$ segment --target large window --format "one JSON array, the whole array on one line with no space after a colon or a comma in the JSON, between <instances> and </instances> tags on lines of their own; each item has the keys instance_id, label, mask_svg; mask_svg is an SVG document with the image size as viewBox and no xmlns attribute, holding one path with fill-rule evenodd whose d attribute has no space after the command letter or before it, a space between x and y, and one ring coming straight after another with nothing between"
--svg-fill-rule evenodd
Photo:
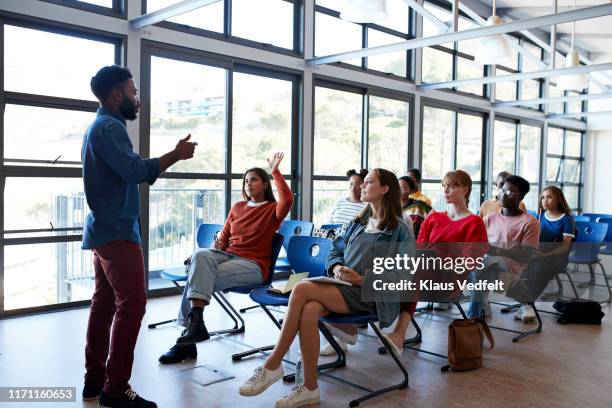
<instances>
[{"instance_id":1,"label":"large window","mask_svg":"<svg viewBox=\"0 0 612 408\"><path fill-rule=\"evenodd\" d=\"M443 211L446 207L441 182L443 177L446 172L457 169L465 170L471 177L473 184L469 204L469 208L476 213L480 205L481 199L482 159L482 146L484 126L484 115L455 109L449 109L430 106L424 106L423 111L422 157L421 166L423 181L422 190L424 194L431 198L434 209Z\"/></svg>"},{"instance_id":2,"label":"large window","mask_svg":"<svg viewBox=\"0 0 612 408\"><path fill-rule=\"evenodd\" d=\"M90 253L81 249L81 232L87 209L83 191L80 168L82 139L85 131L96 115L97 103L89 85L90 79L101 66L118 63L120 37L103 37L59 30L44 26L24 25L9 20L3 27L4 33L2 46L4 55L2 101L3 126L0 130L0 148L3 164L0 168L0 184L3 188L0 223L3 239L0 274L3 290L1 295L0 314L18 309L28 309L89 299L93 289L93 276ZM97 1L98 5L112 7L114 2Z\"/></svg>"},{"instance_id":3,"label":"large window","mask_svg":"<svg viewBox=\"0 0 612 408\"><path fill-rule=\"evenodd\" d=\"M295 16L299 11L299 0L220 0L172 18L161 24L168 27L200 34L223 34L233 38L249 40L252 45L273 46L298 52L294 27ZM146 12L152 12L180 2L179 0L146 0Z\"/></svg>"},{"instance_id":4,"label":"large window","mask_svg":"<svg viewBox=\"0 0 612 408\"><path fill-rule=\"evenodd\" d=\"M266 159L278 150L286 154L280 170L289 180L293 171L293 148L297 133L294 107L297 99L297 77L288 74L233 64L229 61L210 60L206 55L196 56L148 48L144 51L150 62L150 95L142 103L150 103L149 132L142 135L141 142L149 147L149 157L156 157L172 149L179 139L189 134L199 144L194 158L171 167L149 190L148 230L149 288L168 287L167 281L158 278L162 269L179 267L195 246L195 238L198 226L203 223L223 223L231 205L241 199L242 176L245 170L254 167L268 168Z\"/></svg>"},{"instance_id":5,"label":"large window","mask_svg":"<svg viewBox=\"0 0 612 408\"><path fill-rule=\"evenodd\" d=\"M340 19L339 5L343 2L332 0L317 0L315 18L315 55L320 56L355 50L362 48L380 46L403 41L412 38L409 34L410 9L403 0L387 0L389 16L386 20L368 24L356 24ZM408 78L409 62L410 51L399 51L358 59L343 61L345 63L364 67L371 70Z\"/></svg>"},{"instance_id":6,"label":"large window","mask_svg":"<svg viewBox=\"0 0 612 408\"><path fill-rule=\"evenodd\" d=\"M477 50L477 42L473 40L464 41L423 48L422 57L422 81L428 83L481 78L485 73L484 67L473 60ZM424 7L443 23L449 24L453 19L450 10L425 1ZM423 37L435 36L441 34L439 27L428 19L423 17ZM456 90L481 96L484 95L484 87L479 85L456 88ZM460 15L458 29L462 30L471 29L478 27L473 21Z\"/></svg>"},{"instance_id":7,"label":"large window","mask_svg":"<svg viewBox=\"0 0 612 408\"><path fill-rule=\"evenodd\" d=\"M584 159L582 148L583 133L549 126L548 130L546 174L546 185L556 185L562 188L566 199L571 209L577 212L581 211L581 202L580 198L583 185L582 180L582 167Z\"/></svg>"},{"instance_id":8,"label":"large window","mask_svg":"<svg viewBox=\"0 0 612 408\"><path fill-rule=\"evenodd\" d=\"M404 174L408 167L408 146L410 123L410 102L368 92L362 89L349 89L338 87L317 86L315 92L314 149L313 218L313 222L318 225L326 223L334 205L339 199L348 195L348 183L345 176L348 169L373 168L380 167L391 171L400 176Z\"/></svg>"},{"instance_id":9,"label":"large window","mask_svg":"<svg viewBox=\"0 0 612 408\"><path fill-rule=\"evenodd\" d=\"M506 171L524 178L530 183L530 191L523 200L527 208L531 210L536 210L539 191L540 157L541 135L541 127L517 121L499 119L495 121L493 139L493 173L489 176L494 184L496 176L500 171Z\"/></svg>"}]
</instances>

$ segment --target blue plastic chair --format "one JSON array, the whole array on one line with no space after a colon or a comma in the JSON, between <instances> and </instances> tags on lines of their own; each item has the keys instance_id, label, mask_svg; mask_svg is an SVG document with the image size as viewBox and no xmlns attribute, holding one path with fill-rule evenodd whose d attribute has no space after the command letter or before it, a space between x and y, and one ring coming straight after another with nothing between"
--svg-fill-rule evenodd
<instances>
[{"instance_id":1,"label":"blue plastic chair","mask_svg":"<svg viewBox=\"0 0 612 408\"><path fill-rule=\"evenodd\" d=\"M243 332L245 328L244 321L240 315L223 294L229 292L233 293L248 294L252 289L260 287L266 288L270 286L273 276L274 268L281 248L284 241L284 236L279 233L275 233L272 243L272 249L271 260L267 279L261 285L236 287L213 293L213 297L221 306L234 322L233 328L215 331L209 334L212 335ZM199 248L210 248L223 226L218 224L201 224L198 229L197 238L196 240ZM187 281L188 277L183 268L183 271L173 270L165 271L161 273L162 277L172 282L178 289L182 295L183 289L178 282ZM161 324L177 321L175 319L165 321L148 325L149 328L154 328Z\"/></svg>"},{"instance_id":2,"label":"blue plastic chair","mask_svg":"<svg viewBox=\"0 0 612 408\"><path fill-rule=\"evenodd\" d=\"M591 222L597 222L597 220L601 217L605 217L612 218L612 214L596 213L585 213L581 214L584 216L588 216L589 217Z\"/></svg>"},{"instance_id":3,"label":"blue plastic chair","mask_svg":"<svg viewBox=\"0 0 612 408\"><path fill-rule=\"evenodd\" d=\"M332 335L323 323L346 323L359 325L369 324L383 344L387 354L391 355L394 361L401 371L404 377L402 383L371 392L350 402L351 407L357 406L362 402L381 394L397 389L405 388L408 384L408 375L407 371L401 362L391 351L391 346L383 336L375 322L379 321L377 315L340 315L332 314L321 319L319 323L319 329L336 352L337 358L334 362L317 365L317 371L346 366L346 356ZM295 272L310 272L309 277L325 275L325 266L328 255L332 247L332 241L324 238L316 237L305 237L297 236L290 239L288 253L289 260ZM262 289L254 289L250 295L251 299L260 304L262 308L280 330L282 324L268 311L268 306L288 306L288 296L274 294ZM232 355L232 360L238 361L247 356L274 349L272 345ZM295 379L295 373L284 376L284 381L291 382Z\"/></svg>"},{"instance_id":4,"label":"blue plastic chair","mask_svg":"<svg viewBox=\"0 0 612 408\"><path fill-rule=\"evenodd\" d=\"M575 222L591 222L595 222L594 220L592 221L591 220L589 216L583 215L575 215L574 218Z\"/></svg>"},{"instance_id":5,"label":"blue plastic chair","mask_svg":"<svg viewBox=\"0 0 612 408\"><path fill-rule=\"evenodd\" d=\"M326 238L306 236L294 236L289 240L288 255L289 261L297 273L302 272L309 272L309 277L321 276L325 275L325 265L327 257L332 248L332 241ZM269 292L266 288L257 288L250 292L250 297L254 302L258 303L271 320L280 330L281 324L270 311L268 307L288 306L289 296ZM238 361L245 357L265 351L273 350L274 345L270 345L239 353L232 356L233 361ZM320 366L321 369L340 366L336 362L329 365Z\"/></svg>"},{"instance_id":6,"label":"blue plastic chair","mask_svg":"<svg viewBox=\"0 0 612 408\"><path fill-rule=\"evenodd\" d=\"M600 254L607 255L612 255L612 216L601 216L603 217L598 217L597 222L600 223L607 224L608 226L606 237L604 239L603 245L600 249Z\"/></svg>"},{"instance_id":7,"label":"blue plastic chair","mask_svg":"<svg viewBox=\"0 0 612 408\"><path fill-rule=\"evenodd\" d=\"M324 224L319 228L322 230L329 230L334 229L341 228L343 224Z\"/></svg>"},{"instance_id":8,"label":"blue plastic chair","mask_svg":"<svg viewBox=\"0 0 612 408\"><path fill-rule=\"evenodd\" d=\"M200 248L207 248L211 247L214 241L223 227L221 224L201 224L198 228L196 239L197 246ZM179 283L187 280L187 275L185 271L185 267L180 267L176 268L172 268L161 271L160 277L173 283L181 295L183 291L183 287ZM170 319L167 320L149 324L147 328L153 329L160 325L174 322L178 319Z\"/></svg>"},{"instance_id":9,"label":"blue plastic chair","mask_svg":"<svg viewBox=\"0 0 612 408\"><path fill-rule=\"evenodd\" d=\"M281 225L278 232L284 235L285 239L283 246L284 250L288 253L288 248L291 237L296 236L311 236L314 228L314 224L308 221L292 220L284 220ZM278 258L275 271L290 271L292 267L286 256L283 256Z\"/></svg>"},{"instance_id":10,"label":"blue plastic chair","mask_svg":"<svg viewBox=\"0 0 612 408\"><path fill-rule=\"evenodd\" d=\"M595 264L600 266L604 280L609 293L608 304L612 299L612 290L609 283L603 266L599 257L600 250L608 232L608 223L576 222L576 238L575 243L569 257L569 262L578 265L587 265L590 272L590 280L587 284L577 285L582 287L589 286L604 286L596 284Z\"/></svg>"}]
</instances>

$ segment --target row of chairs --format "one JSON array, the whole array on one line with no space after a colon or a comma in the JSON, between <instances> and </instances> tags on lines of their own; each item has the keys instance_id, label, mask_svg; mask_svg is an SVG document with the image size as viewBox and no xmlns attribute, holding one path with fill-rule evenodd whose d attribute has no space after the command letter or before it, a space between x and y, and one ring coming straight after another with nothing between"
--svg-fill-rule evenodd
<instances>
[{"instance_id":1,"label":"row of chairs","mask_svg":"<svg viewBox=\"0 0 612 408\"><path fill-rule=\"evenodd\" d=\"M270 271L279 270L278 255L282 247L286 246L286 262L294 272L309 272L309 277L321 276L325 274L325 263L333 243L330 239L310 236L313 224L300 221L285 222L275 235ZM393 359L403 375L403 380L398 384L371 392L359 398L350 401L349 405L353 407L368 399L396 389L405 388L408 384L408 372L401 362L391 351L391 347L376 324L378 315L330 315L319 321L319 328L338 355L334 362L319 365L317 370L324 370L346 366L346 356L323 323L347 323L359 325L369 324L382 342L386 351ZM273 273L270 273L267 281L257 286L229 288L223 292L246 294L257 304L280 330L281 324L269 308L288 306L288 296L271 293L267 290L271 285ZM209 334L213 335L239 333L245 330L245 322L222 292L215 292L213 297L234 322L234 328L215 331ZM197 239L198 248L209 248L223 225L211 224L203 224L198 228ZM161 276L172 282L181 294L183 289L179 283L188 280L184 271L162 271ZM232 355L232 360L238 361L245 357L270 350L274 346L265 346ZM161 324L177 321L173 319L157 323L149 324L148 328L154 328ZM286 375L284 380L290 382L295 379L295 374ZM287 232L288 240L280 231ZM339 227L335 224L332 228Z\"/></svg>"}]
</instances>

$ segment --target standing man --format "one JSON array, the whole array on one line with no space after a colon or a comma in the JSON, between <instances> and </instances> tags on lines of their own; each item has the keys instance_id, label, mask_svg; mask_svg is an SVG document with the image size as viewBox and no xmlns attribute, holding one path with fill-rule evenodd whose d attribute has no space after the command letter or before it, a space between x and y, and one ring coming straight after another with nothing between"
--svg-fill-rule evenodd
<instances>
[{"instance_id":1,"label":"standing man","mask_svg":"<svg viewBox=\"0 0 612 408\"><path fill-rule=\"evenodd\" d=\"M140 235L138 184L145 182L153 184L161 172L177 162L193 157L196 143L189 141L190 135L178 142L175 149L159 158L142 159L135 153L126 128L126 120L136 120L139 104L136 86L128 69L114 65L101 68L91 80L90 85L101 106L94 121L85 133L82 148L82 158L84 189L90 212L85 219L82 248L92 250L95 274L95 289L92 299L86 338L84 400L93 400L99 397L99 406L117 408L154 408L158 405L139 396L129 386L135 346L146 304L145 270Z\"/></svg>"}]
</instances>

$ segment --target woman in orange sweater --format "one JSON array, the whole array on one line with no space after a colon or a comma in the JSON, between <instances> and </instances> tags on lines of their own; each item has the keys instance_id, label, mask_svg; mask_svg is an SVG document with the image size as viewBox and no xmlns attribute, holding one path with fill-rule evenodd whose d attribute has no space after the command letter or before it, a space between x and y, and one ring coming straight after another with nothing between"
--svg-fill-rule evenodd
<instances>
[{"instance_id":1,"label":"woman in orange sweater","mask_svg":"<svg viewBox=\"0 0 612 408\"><path fill-rule=\"evenodd\" d=\"M209 334L203 320L203 308L209 304L213 292L239 286L257 285L262 283L272 271L268 271L272 249L272 241L275 233L293 205L293 194L278 168L284 156L283 153L277 153L268 161L279 196L278 203L273 194L270 179L266 171L260 168L253 168L246 171L243 177L242 193L244 200L233 205L222 230L214 244L214 248L197 249L192 256L187 283L184 289L178 321L185 329L171 350L160 357L160 363L174 363L189 358L195 358L198 353L194 343L209 339Z\"/></svg>"}]
</instances>

